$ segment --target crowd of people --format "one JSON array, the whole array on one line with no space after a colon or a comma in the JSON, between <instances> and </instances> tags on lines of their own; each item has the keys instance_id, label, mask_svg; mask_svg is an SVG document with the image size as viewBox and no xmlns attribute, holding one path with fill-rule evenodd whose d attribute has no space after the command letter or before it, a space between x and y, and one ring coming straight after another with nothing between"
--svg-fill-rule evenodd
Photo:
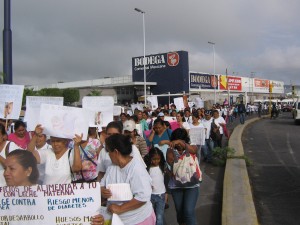
<instances>
[{"instance_id":1,"label":"crowd of people","mask_svg":"<svg viewBox=\"0 0 300 225\"><path fill-rule=\"evenodd\" d=\"M199 108L187 108L183 110L177 110L175 105L165 106L155 110L150 110L146 108L142 111L137 109L130 115L125 112L102 128L100 133L96 127L89 127L87 140L83 140L81 134L76 134L72 140L51 136L47 136L44 132L42 124L37 125L33 132L27 132L25 123L20 120L14 122L14 131L10 133L4 124L0 124L0 186L13 186L45 184L100 182L102 202L107 206L108 211L119 215L124 224L155 225L160 225L164 223L164 210L168 207L169 195L171 195L175 206L178 224L196 224L195 206L200 192L200 181L199 177L193 182L187 182L183 185L179 183L174 170L179 161L188 156L193 156L188 159L194 161L196 170L202 161L212 163L212 152L215 147L222 147L223 136L229 135L225 124L233 121L235 107L224 107L215 104L211 109ZM134 197L129 201L123 202L110 202L109 198L112 194L108 187L108 184L128 183ZM205 130L205 139L202 146L192 143L189 135L190 129L199 128ZM103 218L100 214L94 217L93 224L103 224ZM177 130L172 128L169 118L177 123ZM238 110L237 114L245 113Z\"/></svg>"}]
</instances>

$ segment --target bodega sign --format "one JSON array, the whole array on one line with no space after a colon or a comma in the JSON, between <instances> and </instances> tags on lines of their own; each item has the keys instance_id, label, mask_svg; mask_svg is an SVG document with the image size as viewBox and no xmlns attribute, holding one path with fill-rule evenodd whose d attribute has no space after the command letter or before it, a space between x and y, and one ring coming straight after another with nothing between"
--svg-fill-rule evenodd
<instances>
[{"instance_id":1,"label":"bodega sign","mask_svg":"<svg viewBox=\"0 0 300 225\"><path fill-rule=\"evenodd\" d=\"M216 75L205 74L199 73L190 73L190 89L198 89L196 90L203 89L218 89L218 76Z\"/></svg>"},{"instance_id":2,"label":"bodega sign","mask_svg":"<svg viewBox=\"0 0 300 225\"><path fill-rule=\"evenodd\" d=\"M160 69L168 67L168 66L173 67L177 66L179 63L179 54L176 52L171 52L169 53L168 53L153 55L146 56L145 59L142 57L133 58L133 71L145 70L144 69L144 64L146 68L146 70L153 69Z\"/></svg>"}]
</instances>

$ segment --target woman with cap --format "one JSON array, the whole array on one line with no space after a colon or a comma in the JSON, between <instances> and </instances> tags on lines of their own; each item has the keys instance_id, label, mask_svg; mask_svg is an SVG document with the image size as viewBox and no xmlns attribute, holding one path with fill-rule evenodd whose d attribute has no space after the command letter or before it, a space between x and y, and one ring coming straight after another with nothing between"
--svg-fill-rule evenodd
<instances>
[{"instance_id":1,"label":"woman with cap","mask_svg":"<svg viewBox=\"0 0 300 225\"><path fill-rule=\"evenodd\" d=\"M138 149L143 159L148 152L147 147L147 145L145 139L138 134L136 129L136 125L134 121L132 120L127 120L129 121L125 121L123 125L123 131L124 135L130 136L131 138L132 144L134 144Z\"/></svg>"}]
</instances>

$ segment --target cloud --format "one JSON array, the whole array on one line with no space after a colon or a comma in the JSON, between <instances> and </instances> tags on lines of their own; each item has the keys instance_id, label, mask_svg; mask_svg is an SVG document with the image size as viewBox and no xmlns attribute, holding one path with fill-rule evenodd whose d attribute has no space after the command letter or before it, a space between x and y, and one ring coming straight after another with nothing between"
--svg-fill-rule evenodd
<instances>
[{"instance_id":1,"label":"cloud","mask_svg":"<svg viewBox=\"0 0 300 225\"><path fill-rule=\"evenodd\" d=\"M15 84L40 84L89 79L94 79L110 76L119 76L131 74L131 58L143 55L142 15L134 10L135 6L145 10L146 38L146 53L151 54L179 50L185 50L189 52L190 69L195 71L212 72L212 47L206 42L211 41L216 42L216 73L224 73L226 69L237 72L245 77L253 71L261 77L266 78L276 77L287 82L292 79L296 79L299 72L299 57L300 39L299 15L300 2L291 0L242 1L238 0L218 1L202 1L192 0L188 1L160 0L147 1L131 0L113 0L107 1L91 0L87 1L77 0L55 0L49 1L28 0L24 1L12 1L13 59L13 70ZM3 4L0 4L0 11L3 12ZM0 24L3 24L3 17L0 17ZM0 64L2 68L2 59Z\"/></svg>"}]
</instances>

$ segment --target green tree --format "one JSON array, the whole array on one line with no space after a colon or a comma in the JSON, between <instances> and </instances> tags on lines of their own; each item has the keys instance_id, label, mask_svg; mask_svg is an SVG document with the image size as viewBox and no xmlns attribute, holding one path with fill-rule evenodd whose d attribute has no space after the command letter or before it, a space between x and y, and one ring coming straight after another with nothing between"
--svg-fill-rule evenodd
<instances>
[{"instance_id":1,"label":"green tree","mask_svg":"<svg viewBox=\"0 0 300 225\"><path fill-rule=\"evenodd\" d=\"M4 82L5 75L4 72L0 72L0 83L3 84Z\"/></svg>"},{"instance_id":2,"label":"green tree","mask_svg":"<svg viewBox=\"0 0 300 225\"><path fill-rule=\"evenodd\" d=\"M93 89L94 90L90 90L92 91L86 96L101 96L102 92L103 91Z\"/></svg>"},{"instance_id":3,"label":"green tree","mask_svg":"<svg viewBox=\"0 0 300 225\"><path fill-rule=\"evenodd\" d=\"M79 101L80 97L80 94L78 89L74 89L70 88L69 89L65 89L63 90L64 104L66 105L70 105L74 103Z\"/></svg>"},{"instance_id":4,"label":"green tree","mask_svg":"<svg viewBox=\"0 0 300 225\"><path fill-rule=\"evenodd\" d=\"M44 88L40 90L39 90L37 94L37 96L46 96L61 97L63 96L63 90L62 90L58 88Z\"/></svg>"},{"instance_id":5,"label":"green tree","mask_svg":"<svg viewBox=\"0 0 300 225\"><path fill-rule=\"evenodd\" d=\"M37 95L37 91L33 91L35 90L29 88L25 88L23 93L22 104L23 105L27 104L26 103L26 96L35 96Z\"/></svg>"}]
</instances>

